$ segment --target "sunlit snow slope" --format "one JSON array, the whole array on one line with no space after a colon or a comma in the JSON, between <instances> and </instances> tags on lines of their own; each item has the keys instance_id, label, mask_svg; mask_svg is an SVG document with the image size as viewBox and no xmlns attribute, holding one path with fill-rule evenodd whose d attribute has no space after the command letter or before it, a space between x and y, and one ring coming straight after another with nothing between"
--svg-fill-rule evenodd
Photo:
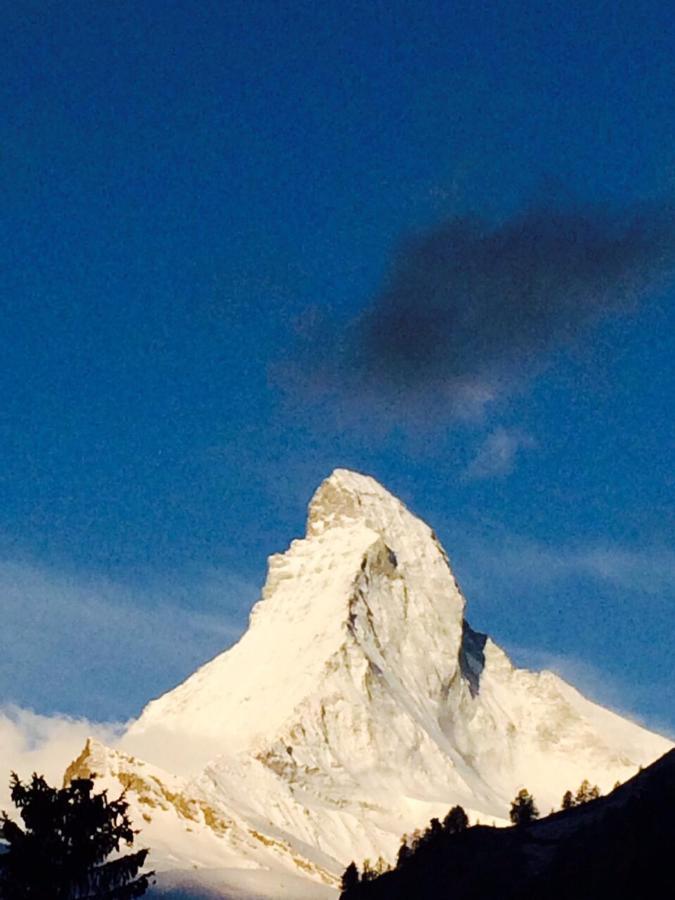
<instances>
[{"instance_id":1,"label":"sunlit snow slope","mask_svg":"<svg viewBox=\"0 0 675 900\"><path fill-rule=\"evenodd\" d=\"M372 478L338 469L319 488L311 502L306 537L293 542L286 554L272 556L262 599L253 609L249 629L237 645L205 665L177 688L149 704L123 740L120 753L92 744L79 760L79 770L95 767L86 757L97 754L96 767L124 784L143 819L145 843L158 849L153 863L157 868L208 869L211 885L222 865L224 884L236 868L299 875L328 887L350 859L395 855L400 836L459 803L481 821L503 821L514 793L526 784L543 810L558 805L563 792L588 778L607 789L670 749L671 743L592 703L552 673L517 670L490 638L472 631L464 618L465 602L434 533ZM139 749L156 763L181 767L183 778L178 780L127 754ZM150 772L162 801L130 778ZM271 886L269 897L289 895Z\"/></svg>"}]
</instances>

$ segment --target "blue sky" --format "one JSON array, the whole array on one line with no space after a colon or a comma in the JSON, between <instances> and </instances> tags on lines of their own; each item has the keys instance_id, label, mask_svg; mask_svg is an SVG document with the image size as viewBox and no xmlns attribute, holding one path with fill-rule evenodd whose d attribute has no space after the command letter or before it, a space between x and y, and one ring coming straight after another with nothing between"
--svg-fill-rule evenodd
<instances>
[{"instance_id":1,"label":"blue sky","mask_svg":"<svg viewBox=\"0 0 675 900\"><path fill-rule=\"evenodd\" d=\"M7 611L0 639L0 702L97 719L124 719L235 638L264 579L266 557L303 532L306 503L319 481L338 465L372 473L433 525L447 548L469 601L469 617L526 663L552 665L595 697L673 733L675 550L673 542L674 293L667 278L625 306L606 299L598 316L560 329L566 298L557 314L471 409L460 414L432 378L400 402L381 385L339 396L350 358L342 356L327 390L321 365L374 312L385 310L395 261L410 234L433 236L441 223L469 213L498 230L533 204L544 218L553 204L606 211L614 223L647 208L666 209L675 194L675 33L666 3L388 3L72 3L27 2L2 9L0 187L2 194L0 377L0 588Z\"/></svg>"}]
</instances>

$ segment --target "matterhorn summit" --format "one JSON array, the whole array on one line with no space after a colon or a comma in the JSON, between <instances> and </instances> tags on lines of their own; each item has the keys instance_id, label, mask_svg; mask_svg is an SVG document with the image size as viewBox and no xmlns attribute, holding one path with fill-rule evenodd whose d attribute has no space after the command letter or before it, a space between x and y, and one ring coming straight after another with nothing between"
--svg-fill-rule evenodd
<instances>
[{"instance_id":1,"label":"matterhorn summit","mask_svg":"<svg viewBox=\"0 0 675 900\"><path fill-rule=\"evenodd\" d=\"M606 790L669 750L670 742L590 702L555 674L515 669L503 651L486 636L473 631L465 619L465 601L434 532L372 478L338 468L323 482L310 502L306 536L271 558L262 597L252 610L248 630L237 644L206 664L178 687L149 703L115 750L90 742L66 776L94 770L112 787L125 787L161 885L201 883L225 897L335 897L338 876L350 859L394 858L401 837L461 803L473 821L503 824L512 796L526 784L543 810L559 804L562 793L588 777Z\"/></svg>"}]
</instances>

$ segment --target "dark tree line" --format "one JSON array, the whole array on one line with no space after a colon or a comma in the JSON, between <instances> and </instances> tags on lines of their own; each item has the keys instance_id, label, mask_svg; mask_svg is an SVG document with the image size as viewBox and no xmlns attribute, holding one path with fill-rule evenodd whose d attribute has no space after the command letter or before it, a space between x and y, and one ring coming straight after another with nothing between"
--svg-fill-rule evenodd
<instances>
[{"instance_id":1,"label":"dark tree line","mask_svg":"<svg viewBox=\"0 0 675 900\"><path fill-rule=\"evenodd\" d=\"M431 847L437 849L453 835L461 834L469 827L468 818L462 806L456 806L451 809L442 822L437 818L432 818L428 827L424 831L416 830L411 836L403 835L393 871L405 870L408 865L424 853L425 848ZM392 869L381 857L373 866L369 860L364 861L360 871L355 862L351 862L343 873L341 885L343 900L349 900L359 896L358 888L360 884L374 880ZM511 803L509 816L513 825L519 827L526 826L540 817L534 798L527 789L522 788ZM600 789L596 786L592 786L585 778L576 793L566 792L562 800L562 809L568 809L591 801L600 797Z\"/></svg>"},{"instance_id":2,"label":"dark tree line","mask_svg":"<svg viewBox=\"0 0 675 900\"><path fill-rule=\"evenodd\" d=\"M600 789L597 785L591 786L589 780L585 779L582 782L575 795L569 790L563 795L561 808L565 810L575 807L599 798L601 795Z\"/></svg>"},{"instance_id":3,"label":"dark tree line","mask_svg":"<svg viewBox=\"0 0 675 900\"><path fill-rule=\"evenodd\" d=\"M606 895L621 900L649 897L670 897L673 893L671 857L675 833L671 824L675 795L675 749L623 784L616 784L610 800L599 798L599 790L586 780L576 791L565 791L565 809L555 814L549 827L540 827L534 820L537 804L527 790L519 791L511 805L516 825L507 829L476 823L456 834L446 834L438 820L405 841L394 868L372 879L363 879L353 863L345 874L343 900L429 900L452 897L473 900L595 900Z\"/></svg>"},{"instance_id":4,"label":"dark tree line","mask_svg":"<svg viewBox=\"0 0 675 900\"><path fill-rule=\"evenodd\" d=\"M526 825L539 817L539 812L533 798L527 790L522 788L512 803L509 815L511 822L515 825ZM584 778L575 795L569 789L564 794L561 803L561 809L566 810L598 799L602 795L597 785L592 786L588 780Z\"/></svg>"},{"instance_id":5,"label":"dark tree line","mask_svg":"<svg viewBox=\"0 0 675 900\"><path fill-rule=\"evenodd\" d=\"M449 838L464 831L468 826L468 818L462 806L454 806L441 822L438 818L432 818L426 830L417 830L411 835L403 835L396 862L396 870L403 870L423 848L436 846ZM369 860L363 861L361 873L353 860L343 873L341 885L343 896L352 897L359 884L373 880L392 868L380 857L373 868Z\"/></svg>"}]
</instances>

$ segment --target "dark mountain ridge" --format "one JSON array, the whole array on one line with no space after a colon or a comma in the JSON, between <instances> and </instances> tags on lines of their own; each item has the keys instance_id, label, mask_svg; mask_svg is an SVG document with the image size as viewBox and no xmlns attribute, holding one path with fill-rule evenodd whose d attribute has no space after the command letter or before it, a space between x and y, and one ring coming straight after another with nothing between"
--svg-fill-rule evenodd
<instances>
[{"instance_id":1,"label":"dark mountain ridge","mask_svg":"<svg viewBox=\"0 0 675 900\"><path fill-rule=\"evenodd\" d=\"M653 893L658 897L675 897L675 869L671 857L675 847L675 750L671 751L606 796L526 825L502 829L478 825L458 834L443 834L423 845L399 867L371 881L364 881L342 894L342 900L431 900L438 897L458 900L573 900L596 900L604 895L614 900L641 900Z\"/></svg>"}]
</instances>

